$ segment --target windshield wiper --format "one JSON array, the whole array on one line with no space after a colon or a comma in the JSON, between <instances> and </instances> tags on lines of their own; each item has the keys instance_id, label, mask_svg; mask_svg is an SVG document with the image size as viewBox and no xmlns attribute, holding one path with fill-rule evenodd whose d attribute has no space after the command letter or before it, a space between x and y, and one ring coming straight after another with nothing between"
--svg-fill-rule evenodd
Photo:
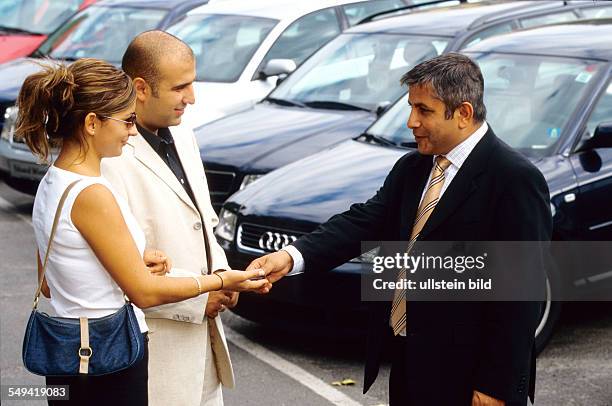
<instances>
[{"instance_id":1,"label":"windshield wiper","mask_svg":"<svg viewBox=\"0 0 612 406\"><path fill-rule=\"evenodd\" d=\"M396 147L398 145L397 144L383 137L375 135L370 133L364 132L357 138L362 138L367 142L371 142L386 146L392 146Z\"/></svg>"},{"instance_id":2,"label":"windshield wiper","mask_svg":"<svg viewBox=\"0 0 612 406\"><path fill-rule=\"evenodd\" d=\"M366 111L370 112L371 110L363 107L347 103L335 101L310 101L303 103L308 107L328 109L345 110L357 110Z\"/></svg>"},{"instance_id":3,"label":"windshield wiper","mask_svg":"<svg viewBox=\"0 0 612 406\"><path fill-rule=\"evenodd\" d=\"M15 27L1 26L0 24L0 31L4 31L4 32L21 34L36 35L43 35L40 33L31 31L20 28Z\"/></svg>"},{"instance_id":4,"label":"windshield wiper","mask_svg":"<svg viewBox=\"0 0 612 406\"><path fill-rule=\"evenodd\" d=\"M277 98L271 97L267 97L263 100L279 105L284 106L289 106L306 107L303 103L291 100Z\"/></svg>"}]
</instances>

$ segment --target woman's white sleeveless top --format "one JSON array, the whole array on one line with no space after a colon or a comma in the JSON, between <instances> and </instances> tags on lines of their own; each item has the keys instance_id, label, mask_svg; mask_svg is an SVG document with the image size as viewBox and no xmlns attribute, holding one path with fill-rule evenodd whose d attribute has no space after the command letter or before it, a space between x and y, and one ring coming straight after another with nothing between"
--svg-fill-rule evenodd
<instances>
[{"instance_id":1,"label":"woman's white sleeveless top","mask_svg":"<svg viewBox=\"0 0 612 406\"><path fill-rule=\"evenodd\" d=\"M50 303L57 316L75 318L81 317L96 318L109 315L120 309L125 303L123 292L99 261L86 241L71 221L71 212L75 200L82 190L94 184L103 184L113 193L132 236L142 257L145 245L145 236L123 198L113 191L111 184L104 177L89 177L61 169L52 165L41 181L35 198L32 217L38 251L42 262L45 256L57 205L66 188L75 180L80 179L70 192L65 202L60 216L45 275L51 294ZM148 331L143 312L132 304L142 333ZM101 228L100 233L107 232Z\"/></svg>"}]
</instances>

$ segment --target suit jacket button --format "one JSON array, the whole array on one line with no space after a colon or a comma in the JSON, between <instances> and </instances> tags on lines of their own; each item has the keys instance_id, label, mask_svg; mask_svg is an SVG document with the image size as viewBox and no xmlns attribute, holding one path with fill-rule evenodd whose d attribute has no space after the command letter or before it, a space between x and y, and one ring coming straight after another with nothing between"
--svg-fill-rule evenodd
<instances>
[{"instance_id":1,"label":"suit jacket button","mask_svg":"<svg viewBox=\"0 0 612 406\"><path fill-rule=\"evenodd\" d=\"M200 222L196 222L193 227L196 230L200 230L202 227L202 223Z\"/></svg>"}]
</instances>

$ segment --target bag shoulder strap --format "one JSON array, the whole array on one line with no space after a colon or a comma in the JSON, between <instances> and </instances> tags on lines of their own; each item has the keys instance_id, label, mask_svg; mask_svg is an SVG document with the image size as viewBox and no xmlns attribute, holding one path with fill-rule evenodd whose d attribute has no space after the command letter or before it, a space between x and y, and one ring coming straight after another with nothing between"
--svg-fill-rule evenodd
<instances>
[{"instance_id":1,"label":"bag shoulder strap","mask_svg":"<svg viewBox=\"0 0 612 406\"><path fill-rule=\"evenodd\" d=\"M76 184L82 180L78 179L67 186L61 197L56 210L52 227L44 260L42 264L42 271L38 282L38 287L35 294L34 301L33 309L37 308L41 292L50 251L57 227L62 209L64 205L66 199L69 193Z\"/></svg>"}]
</instances>

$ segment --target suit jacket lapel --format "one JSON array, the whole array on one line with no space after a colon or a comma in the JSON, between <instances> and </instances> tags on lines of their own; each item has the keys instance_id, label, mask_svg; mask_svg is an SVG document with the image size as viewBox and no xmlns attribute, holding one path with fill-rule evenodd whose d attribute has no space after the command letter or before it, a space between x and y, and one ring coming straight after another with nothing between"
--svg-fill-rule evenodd
<instances>
[{"instance_id":1,"label":"suit jacket lapel","mask_svg":"<svg viewBox=\"0 0 612 406\"><path fill-rule=\"evenodd\" d=\"M189 157L193 155L193 150L191 134L180 127L172 127L171 130L178 156L196 201L194 202L200 210L200 214L203 207L203 202L200 201L201 197L208 193L203 187L203 180L199 178L201 171L196 168L193 168L194 162ZM201 161L198 158L197 164L202 165Z\"/></svg>"},{"instance_id":2,"label":"suit jacket lapel","mask_svg":"<svg viewBox=\"0 0 612 406\"><path fill-rule=\"evenodd\" d=\"M206 207L201 199L208 197L208 191L204 186L204 176L202 164L198 155L194 161L191 157L194 155L193 146L193 138L191 133L179 127L172 127L171 130L178 156L192 191L195 201L195 205L194 209L200 214L203 231L207 261L207 268L209 273L213 271L212 254L208 232L213 232L208 227L208 222L205 217L205 212L202 210ZM200 166L199 168L193 167L194 164Z\"/></svg>"},{"instance_id":3,"label":"suit jacket lapel","mask_svg":"<svg viewBox=\"0 0 612 406\"><path fill-rule=\"evenodd\" d=\"M425 224L420 234L420 239L425 237L443 223L446 218L451 215L467 197L477 189L476 177L484 171L496 138L490 128L485 135L474 148L446 190Z\"/></svg>"},{"instance_id":4,"label":"suit jacket lapel","mask_svg":"<svg viewBox=\"0 0 612 406\"><path fill-rule=\"evenodd\" d=\"M137 159L144 165L151 170L151 172L161 180L182 200L189 206L196 210L194 205L186 192L174 174L166 164L140 134L139 134L129 140L132 145L133 145L135 157Z\"/></svg>"},{"instance_id":5,"label":"suit jacket lapel","mask_svg":"<svg viewBox=\"0 0 612 406\"><path fill-rule=\"evenodd\" d=\"M431 170L433 166L433 161L431 156L420 155L412 164L407 167L408 172L406 175L405 181L406 185L403 189L402 204L402 210L404 215L401 216L400 233L400 237L403 241L409 239L420 200L421 195L428 181Z\"/></svg>"}]
</instances>

